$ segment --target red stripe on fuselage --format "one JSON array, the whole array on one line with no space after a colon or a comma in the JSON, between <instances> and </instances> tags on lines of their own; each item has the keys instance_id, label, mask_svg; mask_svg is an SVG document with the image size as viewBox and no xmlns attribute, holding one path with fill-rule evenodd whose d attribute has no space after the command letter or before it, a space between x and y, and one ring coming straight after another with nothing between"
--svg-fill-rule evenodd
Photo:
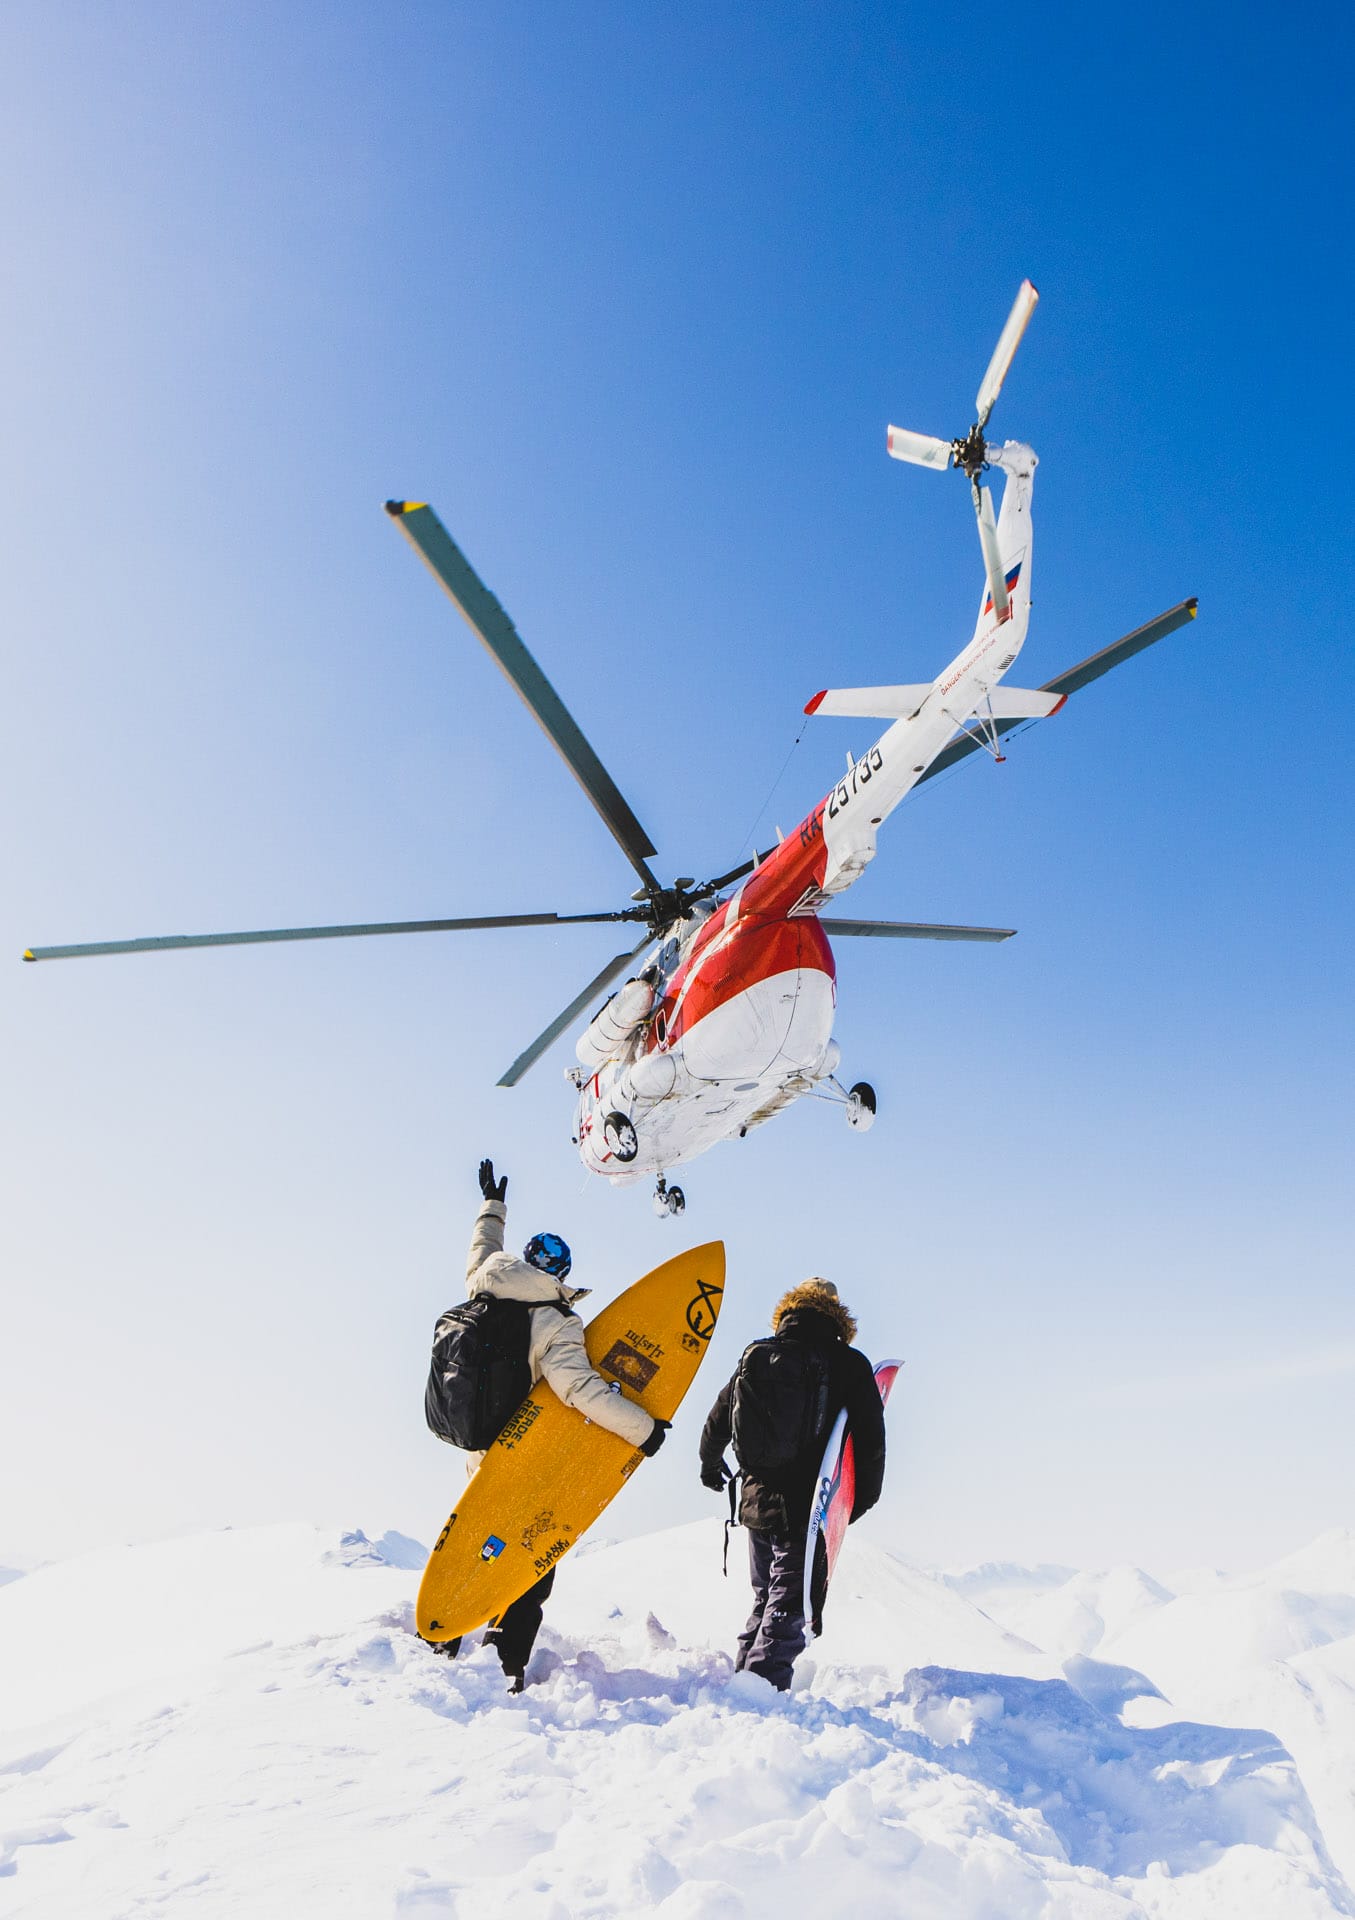
<instances>
[{"instance_id":1,"label":"red stripe on fuselage","mask_svg":"<svg viewBox=\"0 0 1355 1920\"><path fill-rule=\"evenodd\" d=\"M820 970L835 980L835 966L829 942L816 918L814 897L824 878L827 855L821 827L828 797L763 861L738 892L711 917L674 976L650 1031L650 1049L671 1045L707 1013L763 979L797 968ZM789 918L790 910L805 902L801 913Z\"/></svg>"},{"instance_id":2,"label":"red stripe on fuselage","mask_svg":"<svg viewBox=\"0 0 1355 1920\"><path fill-rule=\"evenodd\" d=\"M685 1037L702 1018L765 979L794 970L818 970L835 979L835 968L829 940L815 917L751 917L742 912L730 925L704 931L687 961L677 970L661 1008L666 1046ZM660 1021L651 1025L651 1048L656 1047Z\"/></svg>"},{"instance_id":3,"label":"red stripe on fuselage","mask_svg":"<svg viewBox=\"0 0 1355 1920\"><path fill-rule=\"evenodd\" d=\"M822 824L828 801L827 796L748 878L739 897L741 914L760 918L783 917L802 901L809 890L820 887L826 871L827 857Z\"/></svg>"}]
</instances>

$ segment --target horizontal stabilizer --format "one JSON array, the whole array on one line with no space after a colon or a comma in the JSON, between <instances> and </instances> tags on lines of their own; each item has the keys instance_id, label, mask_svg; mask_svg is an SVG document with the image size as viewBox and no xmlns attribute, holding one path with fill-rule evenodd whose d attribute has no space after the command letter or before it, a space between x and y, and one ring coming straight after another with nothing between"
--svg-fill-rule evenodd
<instances>
[{"instance_id":1,"label":"horizontal stabilizer","mask_svg":"<svg viewBox=\"0 0 1355 1920\"><path fill-rule=\"evenodd\" d=\"M991 690L983 709L997 719L1031 720L1048 717L1057 712L1066 703L1067 695L1043 690L1030 690L999 685Z\"/></svg>"},{"instance_id":2,"label":"horizontal stabilizer","mask_svg":"<svg viewBox=\"0 0 1355 1920\"><path fill-rule=\"evenodd\" d=\"M805 707L804 713L835 717L853 717L900 718L914 713L932 691L932 683L820 691Z\"/></svg>"},{"instance_id":3,"label":"horizontal stabilizer","mask_svg":"<svg viewBox=\"0 0 1355 1920\"><path fill-rule=\"evenodd\" d=\"M1194 619L1197 613L1197 599L1191 597L1086 659L1044 685L1039 693L1066 697L1082 689L1127 660ZM980 750L982 742L969 732L957 737L935 758L916 782L918 786L948 769L961 759ZM1009 717L996 720L995 726L999 737L1024 724L1022 718Z\"/></svg>"}]
</instances>

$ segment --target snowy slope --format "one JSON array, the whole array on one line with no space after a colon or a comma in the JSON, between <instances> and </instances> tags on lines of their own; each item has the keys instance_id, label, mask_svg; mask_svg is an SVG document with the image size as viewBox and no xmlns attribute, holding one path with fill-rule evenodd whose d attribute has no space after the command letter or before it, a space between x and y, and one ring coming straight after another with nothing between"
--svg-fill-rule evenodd
<instances>
[{"instance_id":1,"label":"snowy slope","mask_svg":"<svg viewBox=\"0 0 1355 1920\"><path fill-rule=\"evenodd\" d=\"M1090 1654L1175 1597L1172 1591L1136 1567L1117 1567L1107 1571L1074 1573L1056 1587L1024 1593L1012 1587L979 1603L1011 1632L1061 1657Z\"/></svg>"},{"instance_id":2,"label":"snowy slope","mask_svg":"<svg viewBox=\"0 0 1355 1920\"><path fill-rule=\"evenodd\" d=\"M0 1556L0 1587L22 1578L37 1567L41 1562L15 1553L7 1548Z\"/></svg>"},{"instance_id":3,"label":"snowy slope","mask_svg":"<svg viewBox=\"0 0 1355 1920\"><path fill-rule=\"evenodd\" d=\"M300 1525L214 1533L78 1557L37 1571L0 1594L0 1728L9 1729L84 1708L113 1695L207 1675L245 1649L329 1635L370 1616L375 1606L397 1607L409 1592L410 1576L386 1566L362 1535L330 1536ZM361 1586L328 1577L333 1567L364 1566L370 1576Z\"/></svg>"},{"instance_id":4,"label":"snowy slope","mask_svg":"<svg viewBox=\"0 0 1355 1920\"><path fill-rule=\"evenodd\" d=\"M1184 1716L1239 1727L1263 1726L1275 1733L1296 1760L1334 1860L1350 1882L1355 1882L1355 1531L1337 1529L1261 1571L1238 1575L1197 1568L1158 1582L1137 1568L1070 1574L1058 1568L991 1567L944 1576L956 1591L972 1597L1002 1626L1068 1663L1087 1652L1151 1678L1125 1713L1137 1725L1157 1724Z\"/></svg>"},{"instance_id":5,"label":"snowy slope","mask_svg":"<svg viewBox=\"0 0 1355 1920\"><path fill-rule=\"evenodd\" d=\"M1297 1760L1334 1859L1349 1880L1355 1881L1355 1534L1339 1529L1260 1572L1193 1583L1193 1588L1106 1638L1103 1657L1149 1672L1175 1711L1232 1725L1265 1725L1279 1737ZM1152 1717L1152 1708L1138 1708L1138 1717Z\"/></svg>"},{"instance_id":6,"label":"snowy slope","mask_svg":"<svg viewBox=\"0 0 1355 1920\"><path fill-rule=\"evenodd\" d=\"M412 1635L412 1543L288 1527L210 1534L41 1569L0 1594L0 1912L37 1920L119 1920L119 1916L405 1916L540 1920L647 1914L687 1920L876 1910L922 1920L1176 1920L1187 1916L1297 1920L1355 1912L1328 1860L1292 1761L1270 1735L1198 1725L1127 1726L1116 1709L1143 1685L1085 1658L1062 1680L1055 1658L1016 1639L940 1578L915 1572L862 1539L845 1554L829 1624L789 1697L731 1672L727 1651L748 1591L739 1565L722 1581L715 1522L575 1556L565 1563L526 1695L508 1700L487 1649L448 1663Z\"/></svg>"},{"instance_id":7,"label":"snowy slope","mask_svg":"<svg viewBox=\"0 0 1355 1920\"><path fill-rule=\"evenodd\" d=\"M1062 1585L1076 1574L1077 1569L1053 1563L1025 1566L1010 1562L986 1562L966 1569L947 1570L942 1576L948 1585L978 1606L990 1612L1000 1608L1006 1600L1027 1600Z\"/></svg>"},{"instance_id":8,"label":"snowy slope","mask_svg":"<svg viewBox=\"0 0 1355 1920\"><path fill-rule=\"evenodd\" d=\"M867 1538L853 1539L834 1584L823 1637L809 1657L819 1664L850 1661L856 1668L900 1679L911 1667L932 1664L998 1671L1036 1678L1059 1677L1060 1662L1009 1633L981 1611L953 1593L943 1577L917 1569L886 1553ZM745 1532L732 1533L728 1580L722 1576L722 1530L719 1522L705 1521L606 1548L604 1561L589 1553L563 1566L549 1615L552 1622L583 1638L615 1608L619 1617L642 1617L655 1607L669 1629L686 1644L731 1648L750 1607ZM657 1543L663 1542L661 1564L672 1578L655 1577Z\"/></svg>"}]
</instances>

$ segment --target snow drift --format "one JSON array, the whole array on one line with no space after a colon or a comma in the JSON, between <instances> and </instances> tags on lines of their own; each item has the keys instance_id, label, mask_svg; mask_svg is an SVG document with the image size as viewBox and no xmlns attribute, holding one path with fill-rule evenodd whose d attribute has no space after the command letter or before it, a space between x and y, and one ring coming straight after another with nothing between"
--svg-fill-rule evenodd
<instances>
[{"instance_id":1,"label":"snow drift","mask_svg":"<svg viewBox=\"0 0 1355 1920\"><path fill-rule=\"evenodd\" d=\"M1166 1629L1175 1609L1232 1595L1174 1596L1154 1582L1088 1580L1046 1611L1070 1644L1040 1648L948 1584L854 1538L844 1559L825 1637L803 1661L791 1696L732 1672L727 1650L747 1599L741 1568L719 1578L719 1525L704 1523L577 1555L564 1564L525 1695L509 1700L492 1654L471 1647L454 1664L418 1642L410 1627L418 1550L409 1541L281 1527L212 1534L44 1567L0 1591L0 1908L42 1920L164 1912L197 1916L393 1916L544 1920L646 1914L684 1920L877 1910L921 1920L1129 1920L1129 1916L1307 1919L1355 1912L1326 1848L1295 1761L1269 1730L1181 1721L1134 1662L1102 1658L1107 1646ZM1233 1636L1246 1659L1292 1641L1263 1606L1266 1634ZM1038 1578L995 1588L1028 1623L1043 1598ZM1335 1592L1298 1617L1329 1637L1343 1620ZM1164 1674L1195 1630L1188 1610L1156 1652Z\"/></svg>"}]
</instances>

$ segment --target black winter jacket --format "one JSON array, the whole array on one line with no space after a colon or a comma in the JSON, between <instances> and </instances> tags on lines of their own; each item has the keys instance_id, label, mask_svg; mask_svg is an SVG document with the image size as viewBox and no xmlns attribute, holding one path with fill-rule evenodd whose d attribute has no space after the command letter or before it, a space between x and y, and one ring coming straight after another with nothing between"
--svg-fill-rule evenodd
<instances>
[{"instance_id":1,"label":"black winter jacket","mask_svg":"<svg viewBox=\"0 0 1355 1920\"><path fill-rule=\"evenodd\" d=\"M829 1423L786 1486L775 1489L747 1476L741 1483L739 1518L750 1530L786 1541L802 1538L807 1529L822 1453L833 1421L845 1406L854 1441L856 1484L853 1521L877 1503L882 1489L885 1457L885 1432L883 1408L870 1360L859 1350L848 1346L831 1319L811 1308L798 1308L783 1316L774 1339L790 1336L815 1346L828 1363L830 1383ZM717 1467L732 1439L732 1377L716 1399L703 1429L699 1452L703 1470Z\"/></svg>"}]
</instances>

